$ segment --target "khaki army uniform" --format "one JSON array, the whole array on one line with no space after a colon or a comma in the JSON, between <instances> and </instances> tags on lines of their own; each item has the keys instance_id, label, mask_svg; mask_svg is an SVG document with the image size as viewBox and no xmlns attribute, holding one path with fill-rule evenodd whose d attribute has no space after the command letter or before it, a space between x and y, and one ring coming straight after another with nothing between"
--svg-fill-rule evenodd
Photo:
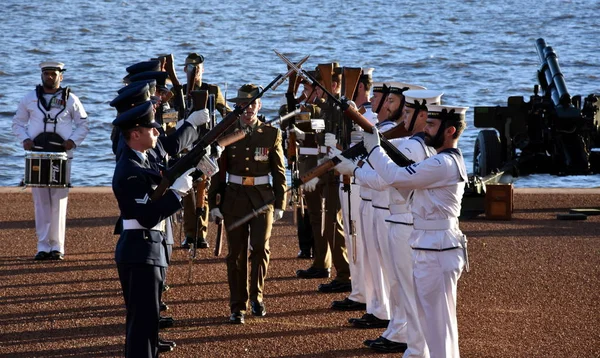
<instances>
[{"instance_id":1,"label":"khaki army uniform","mask_svg":"<svg viewBox=\"0 0 600 358\"><path fill-rule=\"evenodd\" d=\"M315 241L314 246L314 258L312 267L319 269L326 269L331 267L332 263L336 270L336 275L335 279L341 283L346 283L350 281L350 273L342 221L341 206L339 196L339 186L338 177L331 171L320 177L317 187L313 192L305 194ZM320 106L322 116L325 120L325 132L336 133L339 122L339 116L343 115L326 103ZM306 133L302 146L310 146L324 148L324 133L313 133ZM317 156L313 156L304 162L307 171L317 166L317 158L323 158L325 153L321 153ZM325 222L323 225L322 208L321 203L323 198L325 199Z\"/></svg>"},{"instance_id":2,"label":"khaki army uniform","mask_svg":"<svg viewBox=\"0 0 600 358\"><path fill-rule=\"evenodd\" d=\"M257 126L243 139L226 147L219 160L220 172L212 177L209 192L209 203L212 209L219 207L223 215L226 228L234 222L266 204L271 203L267 210L239 227L227 232L228 254L226 258L230 293L230 304L231 312L245 312L248 300L262 302L264 283L268 268L270 253L269 241L271 233L274 209L285 209L285 200L286 182L281 130L258 122ZM250 262L251 268L250 283L248 288L248 243L250 243ZM242 127L239 122L229 129L225 134ZM215 204L218 192L223 196L219 205ZM227 175L227 182L225 182L225 171Z\"/></svg>"},{"instance_id":3,"label":"khaki army uniform","mask_svg":"<svg viewBox=\"0 0 600 358\"><path fill-rule=\"evenodd\" d=\"M206 239L207 231L209 208L208 200L203 202L205 203L200 215L197 215L197 194L198 186L195 186L190 194L185 196L183 199L184 213L184 232L186 237L192 238L196 236L196 217L198 220L198 239L202 238ZM222 93L219 86L210 84L203 82L199 88L195 88L195 90L204 90L208 91L208 94L215 94L215 110L220 113L223 118L232 111L228 106ZM206 128L201 128L201 136L206 133L209 129L207 124Z\"/></svg>"}]
</instances>

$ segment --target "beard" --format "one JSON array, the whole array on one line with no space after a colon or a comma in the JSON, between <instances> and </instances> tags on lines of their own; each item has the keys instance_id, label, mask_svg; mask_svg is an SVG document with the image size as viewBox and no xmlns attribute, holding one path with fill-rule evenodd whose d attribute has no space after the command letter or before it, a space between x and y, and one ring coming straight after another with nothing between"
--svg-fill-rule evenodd
<instances>
[{"instance_id":1,"label":"beard","mask_svg":"<svg viewBox=\"0 0 600 358\"><path fill-rule=\"evenodd\" d=\"M392 112L391 113L388 109L388 115L387 120L394 121L394 122L401 118L403 110L400 108L399 108Z\"/></svg>"},{"instance_id":2,"label":"beard","mask_svg":"<svg viewBox=\"0 0 600 358\"><path fill-rule=\"evenodd\" d=\"M48 80L43 81L43 87L48 90L54 90L59 88L60 81L59 83L58 79L54 80L50 79L46 79Z\"/></svg>"},{"instance_id":3,"label":"beard","mask_svg":"<svg viewBox=\"0 0 600 358\"><path fill-rule=\"evenodd\" d=\"M443 137L440 135L436 134L435 138L426 133L425 132L424 141L426 145L435 148L433 149L438 149L443 146Z\"/></svg>"}]
</instances>

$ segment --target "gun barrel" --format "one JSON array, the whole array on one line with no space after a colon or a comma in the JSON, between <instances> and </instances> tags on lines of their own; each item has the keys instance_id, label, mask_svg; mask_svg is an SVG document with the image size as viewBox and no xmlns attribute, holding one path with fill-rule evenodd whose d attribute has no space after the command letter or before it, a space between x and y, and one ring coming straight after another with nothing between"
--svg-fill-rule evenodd
<instances>
[{"instance_id":1,"label":"gun barrel","mask_svg":"<svg viewBox=\"0 0 600 358\"><path fill-rule=\"evenodd\" d=\"M550 95L555 106L562 105L566 107L571 106L571 98L566 85L563 74L558 63L558 57L552 47L546 45L545 39L539 38L536 42L536 49L542 66L538 73L540 83L545 93L550 91Z\"/></svg>"}]
</instances>

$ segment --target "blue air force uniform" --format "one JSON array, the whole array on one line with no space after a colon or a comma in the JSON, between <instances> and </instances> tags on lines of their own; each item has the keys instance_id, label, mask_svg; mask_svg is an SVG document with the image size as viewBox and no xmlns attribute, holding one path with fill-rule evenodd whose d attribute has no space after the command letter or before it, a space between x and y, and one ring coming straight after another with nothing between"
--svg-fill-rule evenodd
<instances>
[{"instance_id":1,"label":"blue air force uniform","mask_svg":"<svg viewBox=\"0 0 600 358\"><path fill-rule=\"evenodd\" d=\"M161 180L161 174L158 170L157 158L164 158L166 151L162 144L143 153L134 150L127 145L123 147L115 169L112 183L113 191L117 200L123 221L120 236L116 246L115 257L127 311L126 324L126 341L125 356L130 357L156 357L158 353L159 307L164 271L168 264L166 233L167 218L181 208L179 193L169 190L155 202L149 198ZM151 102L147 102L120 114L113 123L124 131L137 126L158 128L158 123L154 121L154 115ZM193 134L188 138L184 135L177 140L165 141L168 147L187 144L187 139L192 140Z\"/></svg>"}]
</instances>

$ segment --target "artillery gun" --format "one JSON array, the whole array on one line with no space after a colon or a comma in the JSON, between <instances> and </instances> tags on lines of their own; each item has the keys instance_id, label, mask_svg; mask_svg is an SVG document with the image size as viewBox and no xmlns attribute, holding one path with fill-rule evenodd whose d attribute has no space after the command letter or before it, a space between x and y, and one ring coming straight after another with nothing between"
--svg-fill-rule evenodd
<instances>
[{"instance_id":1,"label":"artillery gun","mask_svg":"<svg viewBox=\"0 0 600 358\"><path fill-rule=\"evenodd\" d=\"M600 147L600 128L599 95L591 94L584 98L580 95L571 97L559 66L556 52L540 37L535 44L541 65L537 72L538 83L534 87L534 93L526 103L523 96L508 97L507 106L494 106L474 107L474 125L478 128L485 128L479 132L475 142L473 161L473 173L469 176L462 202L461 217L466 218L474 217L484 212L486 185L491 184L511 182L513 177L523 176L531 174L582 175L600 173L600 151L593 151Z\"/></svg>"},{"instance_id":2,"label":"artillery gun","mask_svg":"<svg viewBox=\"0 0 600 358\"><path fill-rule=\"evenodd\" d=\"M600 147L600 120L598 95L591 94L584 98L580 95L571 97L559 66L555 51L541 38L536 40L536 47L541 65L537 72L538 84L534 86L534 93L526 103L522 96L513 96L508 98L507 106L483 107L474 107L474 125L478 128L487 128L480 131L475 143L473 162L473 173L481 177L500 172L506 173L515 177L539 173L559 175L581 175L600 173L600 152L592 150Z\"/></svg>"}]
</instances>

